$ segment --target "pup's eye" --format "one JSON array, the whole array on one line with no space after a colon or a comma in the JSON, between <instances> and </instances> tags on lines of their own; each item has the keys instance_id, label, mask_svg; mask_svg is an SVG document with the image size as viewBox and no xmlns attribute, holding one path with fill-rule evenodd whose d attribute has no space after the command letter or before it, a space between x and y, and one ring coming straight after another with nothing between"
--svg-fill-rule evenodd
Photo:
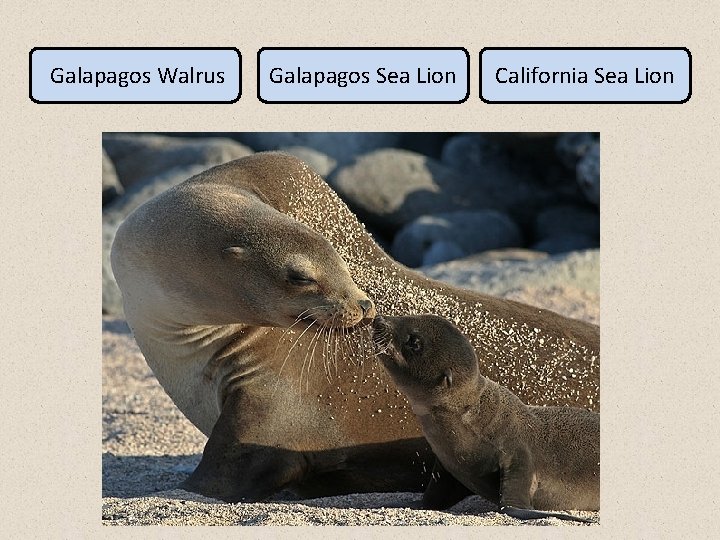
<instances>
[{"instance_id":1,"label":"pup's eye","mask_svg":"<svg viewBox=\"0 0 720 540\"><path fill-rule=\"evenodd\" d=\"M422 342L419 336L414 334L410 334L407 340L405 345L408 350L414 353L418 353L422 348Z\"/></svg>"},{"instance_id":2,"label":"pup's eye","mask_svg":"<svg viewBox=\"0 0 720 540\"><path fill-rule=\"evenodd\" d=\"M308 286L316 284L315 280L308 276L297 272L290 272L287 279L289 283L298 286Z\"/></svg>"}]
</instances>

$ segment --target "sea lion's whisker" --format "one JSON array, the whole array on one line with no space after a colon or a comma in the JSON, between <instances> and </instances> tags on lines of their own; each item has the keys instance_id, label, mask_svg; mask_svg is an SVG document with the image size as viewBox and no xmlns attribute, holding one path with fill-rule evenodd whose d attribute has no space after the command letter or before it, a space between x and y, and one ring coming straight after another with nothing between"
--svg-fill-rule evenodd
<instances>
[{"instance_id":1,"label":"sea lion's whisker","mask_svg":"<svg viewBox=\"0 0 720 540\"><path fill-rule=\"evenodd\" d=\"M298 337L289 349L283 362L280 370L277 377L279 377L292 351L302 338L304 335L317 321L313 320L310 325L309 324Z\"/></svg>"},{"instance_id":2,"label":"sea lion's whisker","mask_svg":"<svg viewBox=\"0 0 720 540\"><path fill-rule=\"evenodd\" d=\"M353 363L355 363L351 348L349 347L348 338L348 331L347 327L343 326L341 331L342 339L341 343L342 351L342 355L347 358Z\"/></svg>"},{"instance_id":3,"label":"sea lion's whisker","mask_svg":"<svg viewBox=\"0 0 720 540\"><path fill-rule=\"evenodd\" d=\"M316 348L319 341L320 334L323 330L322 326L320 326L317 331L314 337L314 345L312 347L312 351L310 355L310 363L308 367L308 377L306 381L306 392L308 391L310 370L312 369L312 365L314 358ZM311 340L311 345L313 342L313 340Z\"/></svg>"},{"instance_id":4,"label":"sea lion's whisker","mask_svg":"<svg viewBox=\"0 0 720 540\"><path fill-rule=\"evenodd\" d=\"M309 350L311 347L310 353L306 384L306 391L308 391L310 370L311 370L314 359L316 347L323 329L322 324L317 330L315 334L311 340L308 346Z\"/></svg>"},{"instance_id":5,"label":"sea lion's whisker","mask_svg":"<svg viewBox=\"0 0 720 540\"><path fill-rule=\"evenodd\" d=\"M304 321L303 315L308 314L312 316L315 314L309 312L315 312L320 309L323 309L327 306L320 306L318 307L308 308L298 315L293 323L285 329L278 339L276 346L273 353L273 364L280 346L291 329L299 323ZM288 358L287 355L278 373L274 389L272 395L274 396L280 381L280 377ZM292 350L293 345L288 352L288 357ZM296 343L302 337L302 333L296 341Z\"/></svg>"},{"instance_id":6,"label":"sea lion's whisker","mask_svg":"<svg viewBox=\"0 0 720 540\"><path fill-rule=\"evenodd\" d=\"M335 375L337 378L338 372L338 356L339 342L338 344L339 336L339 329L336 327L334 327L333 335L334 339L334 356L333 360L334 360ZM333 325L335 322L333 320Z\"/></svg>"},{"instance_id":7,"label":"sea lion's whisker","mask_svg":"<svg viewBox=\"0 0 720 540\"><path fill-rule=\"evenodd\" d=\"M299 378L299 387L298 392L300 396L302 393L302 379L305 366L307 359L307 352L301 366L301 370ZM299 337L293 346L294 347L300 340L303 336L303 335L318 321L314 320ZM288 355L289 357L289 352Z\"/></svg>"}]
</instances>

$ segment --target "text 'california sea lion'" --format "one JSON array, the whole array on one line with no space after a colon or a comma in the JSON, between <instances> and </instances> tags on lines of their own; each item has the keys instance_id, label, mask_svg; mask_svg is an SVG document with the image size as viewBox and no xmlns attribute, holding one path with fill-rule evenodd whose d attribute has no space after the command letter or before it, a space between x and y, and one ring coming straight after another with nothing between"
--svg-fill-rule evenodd
<instances>
[{"instance_id":1,"label":"text 'california sea lion'","mask_svg":"<svg viewBox=\"0 0 720 540\"><path fill-rule=\"evenodd\" d=\"M472 492L500 505L502 512L521 519L533 519L547 517L585 521L581 518L536 510L599 510L600 436L599 415L585 409L566 407L527 407L512 392L480 375L475 351L465 337L448 321L435 315L377 318L373 322L375 343L378 348L378 358L407 397L438 460L424 497L425 507L445 508Z\"/></svg>"},{"instance_id":2,"label":"text 'california sea lion'","mask_svg":"<svg viewBox=\"0 0 720 540\"><path fill-rule=\"evenodd\" d=\"M497 299L432 281L394 262L375 243L348 208L316 173L296 158L277 153L261 153L209 169L154 198L133 212L119 228L111 253L113 270L122 293L127 320L150 367L180 410L209 438L200 464L185 487L224 500L260 500L286 487L305 497L355 492L421 490L428 477L432 454L407 403L383 369L361 359L372 356L370 329L355 325L379 312L389 315L429 312L451 319L472 343L485 372L531 404L573 405L595 409L599 406L599 327L515 302Z\"/></svg>"}]
</instances>

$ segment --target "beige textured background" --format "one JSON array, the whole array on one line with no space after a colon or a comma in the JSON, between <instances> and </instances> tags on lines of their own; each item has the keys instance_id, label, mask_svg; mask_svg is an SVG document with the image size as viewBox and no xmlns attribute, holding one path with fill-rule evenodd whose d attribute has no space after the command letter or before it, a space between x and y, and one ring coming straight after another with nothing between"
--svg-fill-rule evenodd
<instances>
[{"instance_id":1,"label":"beige textured background","mask_svg":"<svg viewBox=\"0 0 720 540\"><path fill-rule=\"evenodd\" d=\"M3 9L1 84L4 134L0 196L0 333L2 481L0 530L3 537L193 536L232 535L296 538L298 529L202 529L181 531L103 528L100 522L100 308L100 132L105 131L415 131L600 131L602 135L602 526L594 529L469 529L423 530L345 529L344 535L355 538L397 535L429 538L439 533L446 537L515 536L669 538L716 534L713 515L720 505L717 396L720 373L718 246L720 229L718 173L720 11L712 2L598 2L596 9L588 3L556 2L552 11L532 1L517 9L508 2L369 2L323 6L318 2L135 2L74 2L74 9L57 2L5 1ZM243 98L236 105L35 105L28 98L28 51L35 46L237 46L243 53ZM471 52L471 98L463 105L262 105L256 98L256 52L261 46L463 46ZM693 54L693 97L686 105L484 105L478 97L478 52L483 46L687 46ZM327 529L301 532L307 538L338 533Z\"/></svg>"}]
</instances>

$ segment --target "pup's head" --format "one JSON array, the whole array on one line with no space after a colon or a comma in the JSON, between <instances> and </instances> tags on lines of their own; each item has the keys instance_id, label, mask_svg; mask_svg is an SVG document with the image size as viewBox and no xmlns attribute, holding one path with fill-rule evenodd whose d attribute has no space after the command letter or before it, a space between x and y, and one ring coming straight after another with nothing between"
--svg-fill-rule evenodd
<instances>
[{"instance_id":1,"label":"pup's head","mask_svg":"<svg viewBox=\"0 0 720 540\"><path fill-rule=\"evenodd\" d=\"M401 391L407 395L411 402L421 399L427 407L441 401L444 396L451 395L470 384L475 384L478 376L478 363L473 347L465 337L455 326L445 319L434 315L400 317L376 317L373 322L373 335L378 357Z\"/></svg>"}]
</instances>

